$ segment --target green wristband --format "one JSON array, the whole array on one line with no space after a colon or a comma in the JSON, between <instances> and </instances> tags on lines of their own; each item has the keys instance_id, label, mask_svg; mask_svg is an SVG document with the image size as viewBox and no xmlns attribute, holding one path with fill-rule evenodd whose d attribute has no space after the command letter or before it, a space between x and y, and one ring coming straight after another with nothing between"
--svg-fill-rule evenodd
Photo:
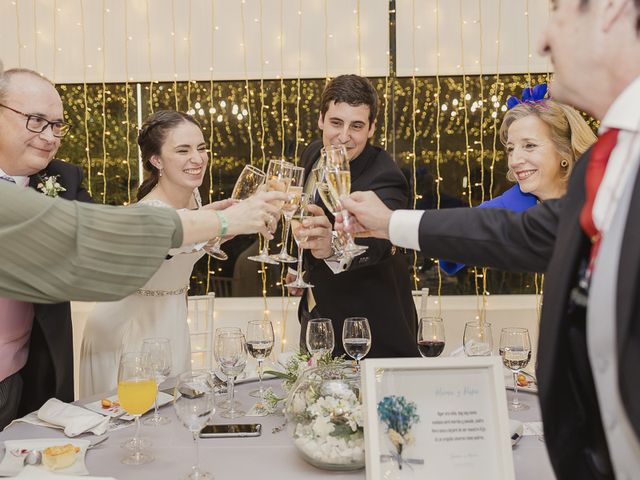
<instances>
[{"instance_id":1,"label":"green wristband","mask_svg":"<svg viewBox=\"0 0 640 480\"><path fill-rule=\"evenodd\" d=\"M228 222L225 216L221 211L217 210L215 210L215 212L218 218L219 222L219 229L218 236L221 237L225 236L228 230Z\"/></svg>"}]
</instances>

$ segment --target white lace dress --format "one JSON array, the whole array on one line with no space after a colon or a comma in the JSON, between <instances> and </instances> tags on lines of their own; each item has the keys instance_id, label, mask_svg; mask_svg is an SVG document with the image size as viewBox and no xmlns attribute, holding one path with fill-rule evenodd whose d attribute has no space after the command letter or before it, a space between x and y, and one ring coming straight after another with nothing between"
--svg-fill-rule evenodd
<instances>
[{"instance_id":1,"label":"white lace dress","mask_svg":"<svg viewBox=\"0 0 640 480\"><path fill-rule=\"evenodd\" d=\"M187 319L187 289L194 264L205 253L201 250L192 253L193 247L180 249L175 249L169 252L172 257L164 261L158 270L139 291L119 301L98 303L88 316L83 335L79 373L80 394L81 398L115 389L117 385L117 375L120 358L123 352L131 352L140 351L143 339L153 337L165 337L170 339L172 352L172 377L190 369L190 340ZM142 201L141 203L168 208L172 208L158 200Z\"/></svg>"}]
</instances>

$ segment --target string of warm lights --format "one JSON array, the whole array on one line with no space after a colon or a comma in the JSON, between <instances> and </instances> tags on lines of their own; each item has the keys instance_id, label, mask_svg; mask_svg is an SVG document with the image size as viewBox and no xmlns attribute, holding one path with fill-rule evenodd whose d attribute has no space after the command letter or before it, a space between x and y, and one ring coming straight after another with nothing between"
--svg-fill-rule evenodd
<instances>
[{"instance_id":1,"label":"string of warm lights","mask_svg":"<svg viewBox=\"0 0 640 480\"><path fill-rule=\"evenodd\" d=\"M263 172L266 166L265 141L265 128L264 121L265 123L264 113L266 108L264 99L265 95L264 84L264 65L265 63L263 45L263 0L259 0L259 32L260 46L259 50L260 54L260 125L261 130L260 145L262 163Z\"/></svg>"},{"instance_id":2,"label":"string of warm lights","mask_svg":"<svg viewBox=\"0 0 640 480\"><path fill-rule=\"evenodd\" d=\"M85 148L87 163L87 189L89 194L92 195L92 167L90 151L89 119L88 93L87 89L86 72L87 67L86 58L85 20L84 4L84 0L79 0L81 16L80 26L82 29L82 47L83 69L83 89L84 111L84 125L86 144Z\"/></svg>"},{"instance_id":3,"label":"string of warm lights","mask_svg":"<svg viewBox=\"0 0 640 480\"><path fill-rule=\"evenodd\" d=\"M127 0L122 0L123 2L125 39L124 40L124 55L125 77L125 122L126 154L127 176L127 204L131 204L131 181L132 173L130 160L131 156L130 129L130 115L129 108L130 104L129 99L130 91L128 63L129 56L128 53L129 38L128 27L128 15Z\"/></svg>"},{"instance_id":4,"label":"string of warm lights","mask_svg":"<svg viewBox=\"0 0 640 480\"><path fill-rule=\"evenodd\" d=\"M329 80L329 70L328 51L329 49L328 44L328 40L330 36L328 29L328 0L324 0L323 9L324 33L324 45L325 77L327 84ZM301 15L301 7L299 2L298 11L299 15Z\"/></svg>"},{"instance_id":5,"label":"string of warm lights","mask_svg":"<svg viewBox=\"0 0 640 480\"><path fill-rule=\"evenodd\" d=\"M417 110L416 87L416 81L415 70L416 72L415 37L416 28L415 21L415 0L412 0L412 78L412 154L412 200L412 209L416 209L417 192L416 188L417 179L416 170L417 170L416 147L417 136L416 119ZM413 258L412 267L413 289L417 290L419 281L417 273L417 251L413 249L412 254Z\"/></svg>"},{"instance_id":6,"label":"string of warm lights","mask_svg":"<svg viewBox=\"0 0 640 480\"><path fill-rule=\"evenodd\" d=\"M297 71L297 83L296 98L295 115L296 119L295 130L295 137L294 158L297 165L298 159L298 152L300 137L299 128L300 130L300 112L301 90L301 76L302 54L301 46L302 44L302 9L301 0L298 0L298 48ZM325 1L325 20L326 18L326 0ZM325 37L327 33L325 27ZM325 40L325 46L326 44L326 38ZM325 49L325 55L326 53L326 47Z\"/></svg>"},{"instance_id":7,"label":"string of warm lights","mask_svg":"<svg viewBox=\"0 0 640 480\"><path fill-rule=\"evenodd\" d=\"M186 40L187 42L187 58L188 70L187 93L187 102L188 108L191 108L192 102L191 96L192 72L191 56L192 42L192 0L188 0L188 32Z\"/></svg>"},{"instance_id":8,"label":"string of warm lights","mask_svg":"<svg viewBox=\"0 0 640 480\"><path fill-rule=\"evenodd\" d=\"M280 8L280 33L278 37L279 42L280 64L280 71L279 75L280 85L280 120L281 140L282 148L280 158L285 159L286 132L285 129L285 118L284 101L285 97L284 80L284 25L284 15L283 0L280 0L279 4Z\"/></svg>"},{"instance_id":9,"label":"string of warm lights","mask_svg":"<svg viewBox=\"0 0 640 480\"><path fill-rule=\"evenodd\" d=\"M176 29L175 6L175 0L171 0L171 19L172 29L171 33L172 39L172 53L173 75L173 90L175 102L175 110L179 111L178 89L177 82L177 57L176 48L177 50L176 41L177 32Z\"/></svg>"},{"instance_id":10,"label":"string of warm lights","mask_svg":"<svg viewBox=\"0 0 640 480\"><path fill-rule=\"evenodd\" d=\"M34 59L35 71L39 72L38 49L38 40L39 32L37 22L37 12L38 10L36 6L36 0L33 0L32 4L33 6L33 20L34 50Z\"/></svg>"},{"instance_id":11,"label":"string of warm lights","mask_svg":"<svg viewBox=\"0 0 640 480\"><path fill-rule=\"evenodd\" d=\"M245 9L244 11L245 0L241 0L240 8L241 18L241 27L242 41L241 45L243 58L243 68L245 79L245 100L247 104L248 118L248 136L250 144L250 163L254 164L253 144L251 102L251 92L249 86L247 59L246 48L245 25Z\"/></svg>"},{"instance_id":12,"label":"string of warm lights","mask_svg":"<svg viewBox=\"0 0 640 480\"><path fill-rule=\"evenodd\" d=\"M150 12L150 6L149 4L150 0L145 0L145 6L146 10L145 11L146 31L147 37L147 55L149 75L150 80L148 88L149 90L149 112L150 114L154 113L154 107L153 100L155 96L154 92L154 88L152 60L152 48L151 35Z\"/></svg>"},{"instance_id":13,"label":"string of warm lights","mask_svg":"<svg viewBox=\"0 0 640 480\"><path fill-rule=\"evenodd\" d=\"M532 56L531 49L530 23L529 10L529 0L525 0L525 11L524 13L526 21L527 45L527 67L528 87L530 88L533 86L531 76L531 69L530 64Z\"/></svg>"},{"instance_id":14,"label":"string of warm lights","mask_svg":"<svg viewBox=\"0 0 640 480\"><path fill-rule=\"evenodd\" d=\"M493 196L493 191L495 167L497 156L498 125L498 107L495 102L498 102L498 99L502 97L500 75L501 29L502 0L498 0L497 23L496 42L496 66L495 81L491 91L495 110L492 114L493 122L492 158L490 168L491 175L489 188L491 197Z\"/></svg>"},{"instance_id":15,"label":"string of warm lights","mask_svg":"<svg viewBox=\"0 0 640 480\"><path fill-rule=\"evenodd\" d=\"M214 99L213 90L214 92L214 82L215 50L215 34L216 30L215 13L215 0L211 0L211 19L210 24L211 48L210 71L208 98L208 102L210 106L209 113L209 145L210 159L208 171L209 188L208 191L208 203L213 203L213 191L214 150L214 118L215 108L213 107ZM207 255L206 293L208 294L211 290L211 276L216 274L211 268L212 262L212 257Z\"/></svg>"},{"instance_id":16,"label":"string of warm lights","mask_svg":"<svg viewBox=\"0 0 640 480\"><path fill-rule=\"evenodd\" d=\"M441 136L440 127L441 105L440 97L441 93L440 72L440 27L439 4L439 0L436 0L435 16L436 32L436 91L435 95L436 103L436 123L435 127L436 133L436 177L435 181L436 185L436 208L440 210L441 202L441 182L442 180L440 168L442 159L441 154ZM437 258L435 261L438 280L437 299L438 310L436 315L440 318L442 309L442 272L440 268L440 262Z\"/></svg>"},{"instance_id":17,"label":"string of warm lights","mask_svg":"<svg viewBox=\"0 0 640 480\"><path fill-rule=\"evenodd\" d=\"M106 99L107 91L105 79L106 64L105 53L106 48L105 21L106 14L105 7L105 0L102 0L101 6L102 12L102 47L98 47L101 52L101 67L102 71L101 75L102 95L102 100L101 104L102 112L102 153L103 159L101 176L102 175L103 188L102 193L102 202L106 204L107 196L107 179L106 175L107 159L107 150L106 143L107 129L106 106L107 104Z\"/></svg>"},{"instance_id":18,"label":"string of warm lights","mask_svg":"<svg viewBox=\"0 0 640 480\"><path fill-rule=\"evenodd\" d=\"M57 14L60 10L57 6L57 0L54 0L53 4L52 23L53 52L53 71L52 80L55 86L57 78L57 57L58 53L57 40Z\"/></svg>"},{"instance_id":19,"label":"string of warm lights","mask_svg":"<svg viewBox=\"0 0 640 480\"><path fill-rule=\"evenodd\" d=\"M361 39L360 16L360 0L356 0L356 11L354 12L356 15L356 24L357 46L358 73L361 77L363 75L362 62Z\"/></svg>"},{"instance_id":20,"label":"string of warm lights","mask_svg":"<svg viewBox=\"0 0 640 480\"><path fill-rule=\"evenodd\" d=\"M17 43L17 49L18 67L21 68L22 66L22 43L20 35L21 28L20 25L20 14L18 5L16 0L11 1L15 8L16 27Z\"/></svg>"}]
</instances>

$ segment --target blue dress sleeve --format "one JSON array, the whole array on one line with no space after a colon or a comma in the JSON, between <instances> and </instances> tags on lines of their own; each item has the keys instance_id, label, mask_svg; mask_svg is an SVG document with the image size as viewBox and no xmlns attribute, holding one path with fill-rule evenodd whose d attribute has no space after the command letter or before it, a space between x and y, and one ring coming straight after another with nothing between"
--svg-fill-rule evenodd
<instances>
[{"instance_id":1,"label":"blue dress sleeve","mask_svg":"<svg viewBox=\"0 0 640 480\"><path fill-rule=\"evenodd\" d=\"M518 183L501 195L480 204L477 208L502 208L510 210L514 212L521 212L537 204L537 199L533 194L521 192ZM447 274L452 275L460 271L466 265L458 263L440 259L439 264L441 269Z\"/></svg>"}]
</instances>

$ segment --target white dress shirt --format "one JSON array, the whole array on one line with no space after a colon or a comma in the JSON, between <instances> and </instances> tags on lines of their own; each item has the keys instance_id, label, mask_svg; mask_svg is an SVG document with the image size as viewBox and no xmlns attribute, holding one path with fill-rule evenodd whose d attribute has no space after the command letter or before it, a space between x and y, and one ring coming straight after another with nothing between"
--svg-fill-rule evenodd
<instances>
[{"instance_id":1,"label":"white dress shirt","mask_svg":"<svg viewBox=\"0 0 640 480\"><path fill-rule=\"evenodd\" d=\"M29 177L27 176L15 176L6 174L1 168L0 171L0 177L10 177L15 181L16 185L24 187L27 187L29 184Z\"/></svg>"}]
</instances>

